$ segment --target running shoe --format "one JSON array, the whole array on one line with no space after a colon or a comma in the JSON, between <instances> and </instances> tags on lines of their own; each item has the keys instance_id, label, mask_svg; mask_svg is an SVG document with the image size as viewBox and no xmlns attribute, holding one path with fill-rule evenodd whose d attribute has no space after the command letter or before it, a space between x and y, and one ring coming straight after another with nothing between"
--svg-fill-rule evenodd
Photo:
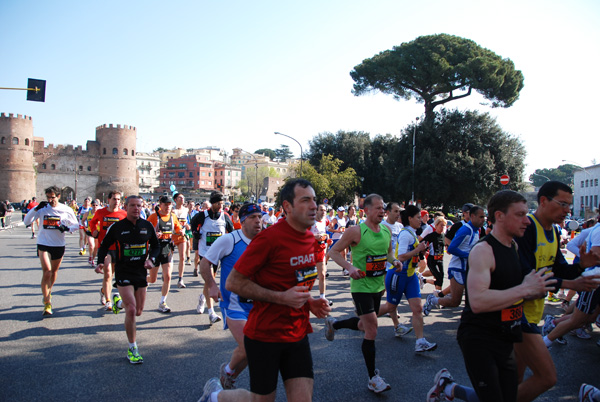
<instances>
[{"instance_id":1,"label":"running shoe","mask_svg":"<svg viewBox=\"0 0 600 402\"><path fill-rule=\"evenodd\" d=\"M563 311L566 311L570 305L570 302L566 300L563 300L561 304L561 309L562 307Z\"/></svg>"},{"instance_id":2,"label":"running shoe","mask_svg":"<svg viewBox=\"0 0 600 402\"><path fill-rule=\"evenodd\" d=\"M582 327L583 328L579 328L574 331L575 332L574 335L581 339L591 339L591 335L585 331L586 330Z\"/></svg>"},{"instance_id":3,"label":"running shoe","mask_svg":"<svg viewBox=\"0 0 600 402\"><path fill-rule=\"evenodd\" d=\"M593 331L592 324L590 323L586 323L582 328L589 334L591 334Z\"/></svg>"},{"instance_id":4,"label":"running shoe","mask_svg":"<svg viewBox=\"0 0 600 402\"><path fill-rule=\"evenodd\" d=\"M425 284L425 280L421 273L419 272L417 272L417 274L419 282L420 289L423 290L424 284Z\"/></svg>"},{"instance_id":5,"label":"running shoe","mask_svg":"<svg viewBox=\"0 0 600 402\"><path fill-rule=\"evenodd\" d=\"M81 252L80 256L81 255L86 255L86 249L84 248Z\"/></svg>"},{"instance_id":6,"label":"running shoe","mask_svg":"<svg viewBox=\"0 0 600 402\"><path fill-rule=\"evenodd\" d=\"M44 303L44 306L43 315L51 315L53 314L52 307L51 303Z\"/></svg>"},{"instance_id":7,"label":"running shoe","mask_svg":"<svg viewBox=\"0 0 600 402\"><path fill-rule=\"evenodd\" d=\"M444 368L437 372L434 378L434 386L428 391L426 402L440 402L450 400L450 396L445 395L444 391L446 386L454 382L453 378L450 373L447 369Z\"/></svg>"},{"instance_id":8,"label":"running shoe","mask_svg":"<svg viewBox=\"0 0 600 402\"><path fill-rule=\"evenodd\" d=\"M375 369L375 375L369 380L368 385L368 389L372 391L377 394L391 389L391 386L387 383L385 381L382 377L379 376L379 370Z\"/></svg>"},{"instance_id":9,"label":"running shoe","mask_svg":"<svg viewBox=\"0 0 600 402\"><path fill-rule=\"evenodd\" d=\"M196 309L198 314L203 314L205 310L206 306L206 300L204 295L202 294L201 293L198 299L198 304Z\"/></svg>"},{"instance_id":10,"label":"running shoe","mask_svg":"<svg viewBox=\"0 0 600 402\"><path fill-rule=\"evenodd\" d=\"M325 338L329 341L333 341L335 336L335 329L333 325L336 321L333 317L329 316L325 319L325 327L326 325L325 332Z\"/></svg>"},{"instance_id":11,"label":"running shoe","mask_svg":"<svg viewBox=\"0 0 600 402\"><path fill-rule=\"evenodd\" d=\"M118 314L122 308L118 307L120 301L122 304L122 299L118 293L117 293L113 295L113 301L112 310L114 314Z\"/></svg>"},{"instance_id":12,"label":"running shoe","mask_svg":"<svg viewBox=\"0 0 600 402\"><path fill-rule=\"evenodd\" d=\"M211 394L214 392L220 391L224 388L221 385L219 378L213 377L215 378L210 378L206 383L203 390L203 393L198 402L210 402L211 398Z\"/></svg>"},{"instance_id":13,"label":"running shoe","mask_svg":"<svg viewBox=\"0 0 600 402\"><path fill-rule=\"evenodd\" d=\"M556 326L554 322L555 317L551 315L546 315L544 318L544 323L542 329L542 336L547 336Z\"/></svg>"},{"instance_id":14,"label":"running shoe","mask_svg":"<svg viewBox=\"0 0 600 402\"><path fill-rule=\"evenodd\" d=\"M100 303L101 305L105 305L107 301L107 299L104 293L102 287L100 290Z\"/></svg>"},{"instance_id":15,"label":"running shoe","mask_svg":"<svg viewBox=\"0 0 600 402\"><path fill-rule=\"evenodd\" d=\"M438 344L429 342L424 338L421 340L416 342L415 347L415 352L420 353L418 352L432 351L436 349Z\"/></svg>"},{"instance_id":16,"label":"running shoe","mask_svg":"<svg viewBox=\"0 0 600 402\"><path fill-rule=\"evenodd\" d=\"M31 239L35 239L35 235L33 232L32 235Z\"/></svg>"},{"instance_id":17,"label":"running shoe","mask_svg":"<svg viewBox=\"0 0 600 402\"><path fill-rule=\"evenodd\" d=\"M199 276L198 271L198 269L194 269L193 271L193 275L194 277L198 277Z\"/></svg>"},{"instance_id":18,"label":"running shoe","mask_svg":"<svg viewBox=\"0 0 600 402\"><path fill-rule=\"evenodd\" d=\"M558 298L554 295L549 295L547 299L550 302L559 302L562 300Z\"/></svg>"},{"instance_id":19,"label":"running shoe","mask_svg":"<svg viewBox=\"0 0 600 402\"><path fill-rule=\"evenodd\" d=\"M401 337L409 333L413 330L413 326L409 326L399 323L397 327L394 329L394 333L395 337Z\"/></svg>"},{"instance_id":20,"label":"running shoe","mask_svg":"<svg viewBox=\"0 0 600 402\"><path fill-rule=\"evenodd\" d=\"M426 301L423 307L423 312L424 316L428 316L430 312L434 307L438 307L438 305L434 303L434 298L436 297L432 294L431 294L427 296Z\"/></svg>"},{"instance_id":21,"label":"running shoe","mask_svg":"<svg viewBox=\"0 0 600 402\"><path fill-rule=\"evenodd\" d=\"M557 297L560 299L564 300L566 297L566 295L562 289L558 292Z\"/></svg>"},{"instance_id":22,"label":"running shoe","mask_svg":"<svg viewBox=\"0 0 600 402\"><path fill-rule=\"evenodd\" d=\"M79 254L80 255L84 255L84 253L83 249L80 249Z\"/></svg>"},{"instance_id":23,"label":"running shoe","mask_svg":"<svg viewBox=\"0 0 600 402\"><path fill-rule=\"evenodd\" d=\"M563 336L562 336L558 338L557 337L556 341L558 344L565 345L568 343L566 338Z\"/></svg>"},{"instance_id":24,"label":"running shoe","mask_svg":"<svg viewBox=\"0 0 600 402\"><path fill-rule=\"evenodd\" d=\"M178 282L178 288L186 288L186 286L183 280L184 279L179 279Z\"/></svg>"},{"instance_id":25,"label":"running shoe","mask_svg":"<svg viewBox=\"0 0 600 402\"><path fill-rule=\"evenodd\" d=\"M227 373L226 369L227 363L223 363L220 367L220 384L222 385L223 389L235 389L235 383L236 379L231 374Z\"/></svg>"},{"instance_id":26,"label":"running shoe","mask_svg":"<svg viewBox=\"0 0 600 402\"><path fill-rule=\"evenodd\" d=\"M128 350L127 357L130 363L133 364L139 364L143 363L143 359L142 357L139 353L139 351L137 347L133 347L135 348L129 348Z\"/></svg>"},{"instance_id":27,"label":"running shoe","mask_svg":"<svg viewBox=\"0 0 600 402\"><path fill-rule=\"evenodd\" d=\"M213 312L211 312L210 314L209 312L209 317L210 323L211 325L218 322L222 320L222 317Z\"/></svg>"},{"instance_id":28,"label":"running shoe","mask_svg":"<svg viewBox=\"0 0 600 402\"><path fill-rule=\"evenodd\" d=\"M158 306L158 311L163 313L167 313L171 312L171 310L166 303L167 302L160 302Z\"/></svg>"},{"instance_id":29,"label":"running shoe","mask_svg":"<svg viewBox=\"0 0 600 402\"><path fill-rule=\"evenodd\" d=\"M113 310L113 306L111 302L109 301L107 301L104 308L106 312L107 311L111 311Z\"/></svg>"},{"instance_id":30,"label":"running shoe","mask_svg":"<svg viewBox=\"0 0 600 402\"><path fill-rule=\"evenodd\" d=\"M185 265L189 265L187 266L191 265L191 263L190 258L187 258L185 262Z\"/></svg>"},{"instance_id":31,"label":"running shoe","mask_svg":"<svg viewBox=\"0 0 600 402\"><path fill-rule=\"evenodd\" d=\"M600 401L600 389L588 384L584 383L580 386L579 395L579 402L591 402Z\"/></svg>"}]
</instances>

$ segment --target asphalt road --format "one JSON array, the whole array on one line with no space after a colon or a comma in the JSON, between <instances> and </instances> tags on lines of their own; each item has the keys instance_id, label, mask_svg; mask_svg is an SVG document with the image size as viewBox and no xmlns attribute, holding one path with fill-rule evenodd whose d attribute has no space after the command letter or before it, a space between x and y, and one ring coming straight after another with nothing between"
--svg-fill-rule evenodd
<instances>
[{"instance_id":1,"label":"asphalt road","mask_svg":"<svg viewBox=\"0 0 600 402\"><path fill-rule=\"evenodd\" d=\"M43 318L40 286L41 270L29 230L19 226L12 232L0 231L0 400L5 401L196 401L202 393L203 385L209 377L216 376L221 363L227 361L235 345L232 337L219 323L210 327L207 314L198 315L195 309L201 281L191 276L191 267L186 267L186 289L178 289L174 283L167 301L173 313L163 314L156 310L160 297L160 284L150 285L144 314L138 318L138 345L145 360L143 365L130 365L126 359L127 342L123 325L124 315L105 312L99 302L101 279L87 264L87 256L78 256L77 235L68 236L67 251L53 291L53 317ZM377 367L392 389L378 397L367 390L367 376L361 351L361 333L348 330L337 331L334 342L325 341L323 320L312 318L314 333L310 335L315 373L314 401L423 401L437 371L446 366L459 383L470 384L455 337L460 309L434 310L425 320L425 337L439 345L436 351L420 355L414 353L414 332L401 339L395 338L390 318L379 318L380 331L377 340ZM600 331L595 326L592 340L582 340L568 335L568 346L554 346L551 352L559 373L558 384L538 401L575 401L581 382L600 385L600 347L596 346ZM343 317L353 314L348 279L342 276L339 268L331 261L328 296L335 302L332 316ZM407 304L401 304L401 321L407 321L410 316ZM248 388L248 374L243 372L238 381L238 387ZM276 400L285 401L285 394L280 380ZM561 313L556 304L547 306L547 313ZM423 295L430 293L434 287L427 285Z\"/></svg>"}]
</instances>

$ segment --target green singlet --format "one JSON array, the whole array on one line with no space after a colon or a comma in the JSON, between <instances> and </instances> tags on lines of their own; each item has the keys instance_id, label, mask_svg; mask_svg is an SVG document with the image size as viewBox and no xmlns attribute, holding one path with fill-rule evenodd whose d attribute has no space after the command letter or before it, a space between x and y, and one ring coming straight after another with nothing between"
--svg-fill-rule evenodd
<instances>
[{"instance_id":1,"label":"green singlet","mask_svg":"<svg viewBox=\"0 0 600 402\"><path fill-rule=\"evenodd\" d=\"M391 233L389 229L386 225L380 225L380 230L377 234L364 223L359 224L361 236L360 241L356 246L352 246L352 255L353 265L362 271L365 272L366 276L357 280L351 278L351 292L356 293L374 293L381 292L385 287L385 281L387 254L390 246L391 238Z\"/></svg>"}]
</instances>

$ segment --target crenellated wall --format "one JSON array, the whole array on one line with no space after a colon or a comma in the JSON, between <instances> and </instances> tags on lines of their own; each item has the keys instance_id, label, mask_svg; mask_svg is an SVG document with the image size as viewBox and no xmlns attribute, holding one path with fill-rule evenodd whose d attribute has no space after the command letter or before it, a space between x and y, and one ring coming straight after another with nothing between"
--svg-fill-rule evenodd
<instances>
[{"instance_id":1,"label":"crenellated wall","mask_svg":"<svg viewBox=\"0 0 600 402\"><path fill-rule=\"evenodd\" d=\"M31 198L35 193L35 179L36 173L34 168L33 149L33 126L31 116L26 116L0 113L0 172L0 199L15 202Z\"/></svg>"}]
</instances>

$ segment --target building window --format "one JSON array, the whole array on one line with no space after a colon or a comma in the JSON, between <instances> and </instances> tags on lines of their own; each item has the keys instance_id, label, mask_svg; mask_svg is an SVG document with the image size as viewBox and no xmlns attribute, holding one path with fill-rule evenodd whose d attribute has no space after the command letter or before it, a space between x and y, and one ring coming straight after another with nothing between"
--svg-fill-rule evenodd
<instances>
[{"instance_id":1,"label":"building window","mask_svg":"<svg viewBox=\"0 0 600 402\"><path fill-rule=\"evenodd\" d=\"M202 171L204 172L201 172L201 174L202 176L206 176L206 172Z\"/></svg>"},{"instance_id":2,"label":"building window","mask_svg":"<svg viewBox=\"0 0 600 402\"><path fill-rule=\"evenodd\" d=\"M13 137L12 142L13 145L19 145L19 139L17 137Z\"/></svg>"},{"instance_id":3,"label":"building window","mask_svg":"<svg viewBox=\"0 0 600 402\"><path fill-rule=\"evenodd\" d=\"M80 165L79 167L79 171L83 171L83 166Z\"/></svg>"},{"instance_id":4,"label":"building window","mask_svg":"<svg viewBox=\"0 0 600 402\"><path fill-rule=\"evenodd\" d=\"M103 148L103 155L106 155L106 148Z\"/></svg>"},{"instance_id":5,"label":"building window","mask_svg":"<svg viewBox=\"0 0 600 402\"><path fill-rule=\"evenodd\" d=\"M112 154L114 155L118 155L118 150L117 148L113 148Z\"/></svg>"},{"instance_id":6,"label":"building window","mask_svg":"<svg viewBox=\"0 0 600 402\"><path fill-rule=\"evenodd\" d=\"M131 152L131 156L135 156L135 153L133 149Z\"/></svg>"},{"instance_id":7,"label":"building window","mask_svg":"<svg viewBox=\"0 0 600 402\"><path fill-rule=\"evenodd\" d=\"M188 181L188 186L193 187L193 181Z\"/></svg>"},{"instance_id":8,"label":"building window","mask_svg":"<svg viewBox=\"0 0 600 402\"><path fill-rule=\"evenodd\" d=\"M128 155L128 151L125 147L123 150L123 155L127 156Z\"/></svg>"},{"instance_id":9,"label":"building window","mask_svg":"<svg viewBox=\"0 0 600 402\"><path fill-rule=\"evenodd\" d=\"M202 179L200 182L201 185L204 185L205 183L204 179L203 181Z\"/></svg>"},{"instance_id":10,"label":"building window","mask_svg":"<svg viewBox=\"0 0 600 402\"><path fill-rule=\"evenodd\" d=\"M598 195L594 195L594 203L593 207L598 207Z\"/></svg>"},{"instance_id":11,"label":"building window","mask_svg":"<svg viewBox=\"0 0 600 402\"><path fill-rule=\"evenodd\" d=\"M92 170L90 165L89 167L88 165L87 170L87 171L91 171Z\"/></svg>"},{"instance_id":12,"label":"building window","mask_svg":"<svg viewBox=\"0 0 600 402\"><path fill-rule=\"evenodd\" d=\"M51 166L51 170L55 170L56 168L55 164L52 164Z\"/></svg>"},{"instance_id":13,"label":"building window","mask_svg":"<svg viewBox=\"0 0 600 402\"><path fill-rule=\"evenodd\" d=\"M178 177L181 178L185 177L185 172L178 172Z\"/></svg>"},{"instance_id":14,"label":"building window","mask_svg":"<svg viewBox=\"0 0 600 402\"><path fill-rule=\"evenodd\" d=\"M212 176L212 172L208 172L208 176L211 177Z\"/></svg>"},{"instance_id":15,"label":"building window","mask_svg":"<svg viewBox=\"0 0 600 402\"><path fill-rule=\"evenodd\" d=\"M6 142L6 138L4 137L2 137L0 142L2 143L0 144L5 144Z\"/></svg>"},{"instance_id":16,"label":"building window","mask_svg":"<svg viewBox=\"0 0 600 402\"><path fill-rule=\"evenodd\" d=\"M588 206L588 197L586 194L585 199L585 204L583 205Z\"/></svg>"},{"instance_id":17,"label":"building window","mask_svg":"<svg viewBox=\"0 0 600 402\"><path fill-rule=\"evenodd\" d=\"M193 178L193 172L190 171L188 176L191 178Z\"/></svg>"},{"instance_id":18,"label":"building window","mask_svg":"<svg viewBox=\"0 0 600 402\"><path fill-rule=\"evenodd\" d=\"M29 139L25 139L25 145L28 146L30 145L30 143Z\"/></svg>"},{"instance_id":19,"label":"building window","mask_svg":"<svg viewBox=\"0 0 600 402\"><path fill-rule=\"evenodd\" d=\"M596 186L598 186L598 179L595 179L594 184Z\"/></svg>"},{"instance_id":20,"label":"building window","mask_svg":"<svg viewBox=\"0 0 600 402\"><path fill-rule=\"evenodd\" d=\"M45 169L43 170L47 169L47 167L46 163L42 163L42 169Z\"/></svg>"}]
</instances>

